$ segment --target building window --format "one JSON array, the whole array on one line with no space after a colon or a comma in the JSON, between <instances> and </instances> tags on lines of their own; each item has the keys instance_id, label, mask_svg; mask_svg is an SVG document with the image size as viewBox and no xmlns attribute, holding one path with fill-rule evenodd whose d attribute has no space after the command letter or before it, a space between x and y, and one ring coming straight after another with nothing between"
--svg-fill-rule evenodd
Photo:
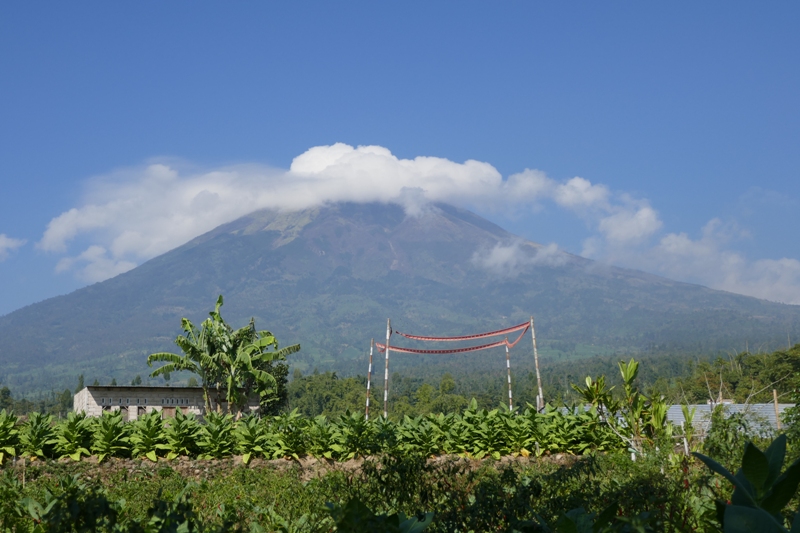
<instances>
[{"instance_id":1,"label":"building window","mask_svg":"<svg viewBox=\"0 0 800 533\"><path fill-rule=\"evenodd\" d=\"M140 399L137 398L136 401L137 405L140 404Z\"/></svg>"},{"instance_id":2,"label":"building window","mask_svg":"<svg viewBox=\"0 0 800 533\"><path fill-rule=\"evenodd\" d=\"M147 398L145 398L143 403L145 404L143 405L147 405Z\"/></svg>"},{"instance_id":3,"label":"building window","mask_svg":"<svg viewBox=\"0 0 800 533\"><path fill-rule=\"evenodd\" d=\"M126 399L126 404L130 404L130 399Z\"/></svg>"}]
</instances>

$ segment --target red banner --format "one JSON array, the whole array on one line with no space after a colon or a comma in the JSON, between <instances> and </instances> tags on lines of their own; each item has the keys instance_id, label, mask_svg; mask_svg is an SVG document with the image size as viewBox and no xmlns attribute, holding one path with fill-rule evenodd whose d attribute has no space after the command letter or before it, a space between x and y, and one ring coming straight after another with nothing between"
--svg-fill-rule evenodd
<instances>
[{"instance_id":1,"label":"red banner","mask_svg":"<svg viewBox=\"0 0 800 533\"><path fill-rule=\"evenodd\" d=\"M528 329L530 324L526 323L502 331L517 331L522 328L523 330L513 344L506 339L489 344L463 348L457 348L441 350L428 350L390 346L390 350L403 353L424 354L432 354L436 355L447 354L464 353L504 346L512 348L520 341ZM375 342L375 345L380 352L385 352L387 345ZM471 336L463 337L463 339L468 339L479 338L482 336L491 336L488 334L483 334ZM412 339L418 337L408 337Z\"/></svg>"},{"instance_id":2,"label":"red banner","mask_svg":"<svg viewBox=\"0 0 800 533\"><path fill-rule=\"evenodd\" d=\"M501 330L466 336L448 337L441 337L421 336L402 333L397 331L393 332L410 339L426 341L458 341L471 340L502 335L528 328L530 325L529 321L521 324Z\"/></svg>"}]
</instances>

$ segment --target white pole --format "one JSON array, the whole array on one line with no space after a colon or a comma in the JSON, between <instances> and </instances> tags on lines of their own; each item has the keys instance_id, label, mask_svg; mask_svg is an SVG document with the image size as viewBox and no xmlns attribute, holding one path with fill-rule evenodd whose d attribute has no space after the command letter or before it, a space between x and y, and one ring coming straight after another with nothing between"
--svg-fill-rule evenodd
<instances>
[{"instance_id":1,"label":"white pole","mask_svg":"<svg viewBox=\"0 0 800 533\"><path fill-rule=\"evenodd\" d=\"M538 354L533 315L530 318L530 324L532 335L533 350L535 363L535 368L537 380L538 393L537 398L537 410L541 411L544 407L544 403L542 387L539 366Z\"/></svg>"},{"instance_id":2,"label":"white pole","mask_svg":"<svg viewBox=\"0 0 800 533\"><path fill-rule=\"evenodd\" d=\"M506 355L507 376L508 390L508 394L509 410L513 412L512 391L511 379L510 366L510 361L509 348L507 343L505 347ZM508 340L506 337L506 342Z\"/></svg>"},{"instance_id":3,"label":"white pole","mask_svg":"<svg viewBox=\"0 0 800 533\"><path fill-rule=\"evenodd\" d=\"M388 401L389 379L389 360L391 327L390 323L390 319L387 319L386 339L385 360L384 394L384 413L383 411L384 418L388 418Z\"/></svg>"},{"instance_id":4,"label":"white pole","mask_svg":"<svg viewBox=\"0 0 800 533\"><path fill-rule=\"evenodd\" d=\"M373 357L374 337L371 341L369 356L368 378L367 381L366 402L365 417L366 420L369 420L370 395L371 385L371 378L373 361Z\"/></svg>"}]
</instances>

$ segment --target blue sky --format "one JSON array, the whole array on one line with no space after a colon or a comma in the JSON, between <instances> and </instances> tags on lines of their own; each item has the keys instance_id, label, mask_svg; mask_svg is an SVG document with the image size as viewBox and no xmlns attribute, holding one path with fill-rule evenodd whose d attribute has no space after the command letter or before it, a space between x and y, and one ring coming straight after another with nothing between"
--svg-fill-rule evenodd
<instances>
[{"instance_id":1,"label":"blue sky","mask_svg":"<svg viewBox=\"0 0 800 533\"><path fill-rule=\"evenodd\" d=\"M2 3L0 18L0 314L72 290L131 267L236 214L236 195L253 192L255 207L271 205L270 192L293 195L287 183L308 178L331 198L345 198L354 187L371 191L368 197L395 200L399 192L374 180L393 180L428 200L449 200L472 208L523 237L607 262L769 299L800 304L800 45L800 7L795 3L710 2L661 5L625 3L336 3L173 2ZM362 183L345 180L342 173L363 174L365 170L379 174ZM436 158L442 171L429 171L420 156ZM153 189L153 176L163 174L173 185ZM199 190L188 204L180 190ZM468 159L486 163L491 168L463 165ZM291 165L298 157L312 166ZM384 148L358 151L359 145Z\"/></svg>"}]
</instances>

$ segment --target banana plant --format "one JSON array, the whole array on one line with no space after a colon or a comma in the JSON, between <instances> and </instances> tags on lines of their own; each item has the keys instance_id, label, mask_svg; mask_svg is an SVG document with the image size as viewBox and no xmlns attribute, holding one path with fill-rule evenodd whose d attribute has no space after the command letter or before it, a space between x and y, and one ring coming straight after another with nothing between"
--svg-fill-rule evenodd
<instances>
[{"instance_id":1,"label":"banana plant","mask_svg":"<svg viewBox=\"0 0 800 533\"><path fill-rule=\"evenodd\" d=\"M208 341L208 333L204 322L203 327L197 328L188 318L182 318L181 324L184 334L177 337L174 342L182 351L183 355L167 352L160 352L149 355L147 359L148 366L152 367L154 362L164 362L165 364L153 371L150 377L155 377L181 371L186 371L196 374L200 377L206 412L212 411L209 392L209 386L213 381L217 371L217 364ZM222 304L220 295L217 309Z\"/></svg>"},{"instance_id":2,"label":"banana plant","mask_svg":"<svg viewBox=\"0 0 800 533\"><path fill-rule=\"evenodd\" d=\"M121 411L115 411L113 412L104 412L95 425L92 451L98 456L98 462L102 462L109 457L127 457L130 452L129 427L123 420Z\"/></svg>"},{"instance_id":3,"label":"banana plant","mask_svg":"<svg viewBox=\"0 0 800 533\"><path fill-rule=\"evenodd\" d=\"M232 333L226 346L227 350L221 353L221 363L225 377L226 400L237 412L237 416L245 409L250 398L257 394L261 398L276 391L277 383L274 377L267 369L272 362L285 360L290 355L300 350L300 344L280 348L276 338L270 331L256 331L252 318L250 324Z\"/></svg>"},{"instance_id":4,"label":"banana plant","mask_svg":"<svg viewBox=\"0 0 800 533\"><path fill-rule=\"evenodd\" d=\"M132 446L132 457L137 458L144 457L153 462L157 462L158 458L159 452L167 449L164 431L164 425L161 415L158 411L154 410L140 417L132 424L132 430L129 439Z\"/></svg>"},{"instance_id":5,"label":"banana plant","mask_svg":"<svg viewBox=\"0 0 800 533\"><path fill-rule=\"evenodd\" d=\"M0 465L2 465L6 457L15 457L17 454L17 449L19 445L19 431L17 427L18 418L12 413L8 413L5 409L0 412Z\"/></svg>"},{"instance_id":6,"label":"banana plant","mask_svg":"<svg viewBox=\"0 0 800 533\"><path fill-rule=\"evenodd\" d=\"M71 412L67 414L67 419L58 425L55 446L58 457L68 457L75 461L80 461L81 457L91 455L90 449L92 444L93 430L93 420L87 417L84 412L79 413Z\"/></svg>"},{"instance_id":7,"label":"banana plant","mask_svg":"<svg viewBox=\"0 0 800 533\"><path fill-rule=\"evenodd\" d=\"M692 453L714 472L720 474L735 487L729 502L717 501L718 518L722 525L725 533L800 533L800 512L794 512L790 527L782 514L785 507L793 498L800 483L800 459L796 460L785 470L781 472L785 460L786 450L786 435L780 435L770 445L766 451L762 451L751 442L746 444L741 467L735 475L713 459L696 452Z\"/></svg>"},{"instance_id":8,"label":"banana plant","mask_svg":"<svg viewBox=\"0 0 800 533\"><path fill-rule=\"evenodd\" d=\"M268 331L257 331L253 320L246 326L235 331L223 320L220 311L224 301L221 294L208 318L201 323L199 328L186 318L181 319L184 334L177 337L175 342L184 354L165 352L151 354L147 359L148 365L158 362L166 363L151 373L152 377L179 371L189 371L200 376L207 413L212 411L211 394L219 410L224 400L238 418L246 407L250 398L256 394L262 396L274 391L276 384L275 378L269 371L272 362L285 359L289 355L300 350L300 344L280 348L276 337Z\"/></svg>"},{"instance_id":9,"label":"banana plant","mask_svg":"<svg viewBox=\"0 0 800 533\"><path fill-rule=\"evenodd\" d=\"M33 458L39 458L44 459L52 457L55 443L57 442L55 432L52 426L52 416L36 412L30 414L27 421L23 426L20 438L24 455Z\"/></svg>"}]
</instances>

